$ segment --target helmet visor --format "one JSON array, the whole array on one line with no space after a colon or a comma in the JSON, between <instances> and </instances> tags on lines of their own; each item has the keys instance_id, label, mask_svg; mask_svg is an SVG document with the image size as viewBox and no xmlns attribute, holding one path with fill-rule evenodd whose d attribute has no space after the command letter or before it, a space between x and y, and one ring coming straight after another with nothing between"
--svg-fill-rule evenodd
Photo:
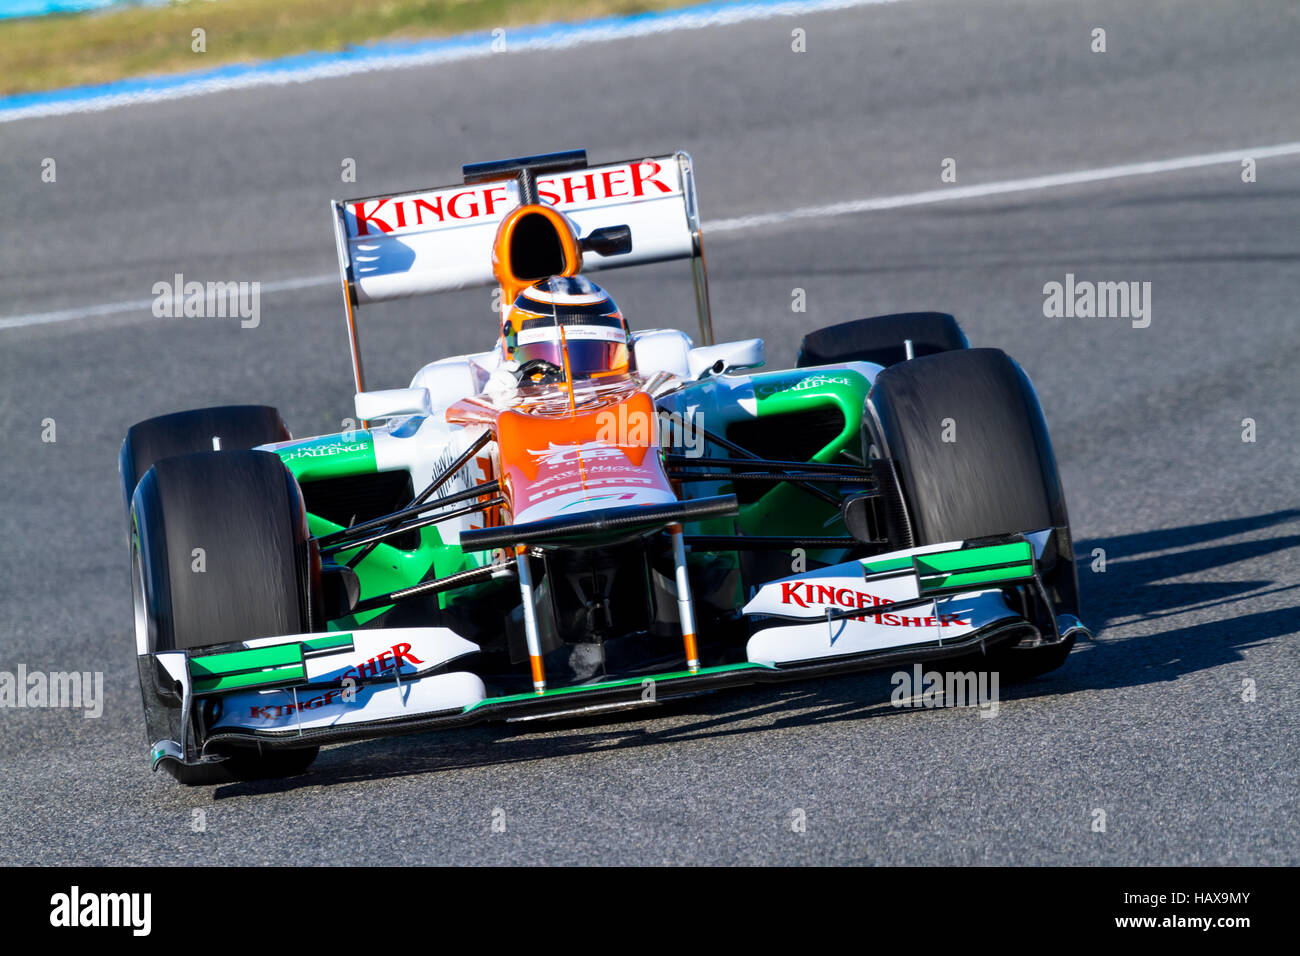
<instances>
[{"instance_id":1,"label":"helmet visor","mask_svg":"<svg viewBox=\"0 0 1300 956\"><path fill-rule=\"evenodd\" d=\"M511 356L521 364L537 359L542 359L562 369L566 367L565 347L567 343L567 366L573 378L585 378L604 373L625 371L628 365L628 349L626 332L620 328L580 325L564 326L564 339L562 343L560 328L556 326L520 330Z\"/></svg>"}]
</instances>

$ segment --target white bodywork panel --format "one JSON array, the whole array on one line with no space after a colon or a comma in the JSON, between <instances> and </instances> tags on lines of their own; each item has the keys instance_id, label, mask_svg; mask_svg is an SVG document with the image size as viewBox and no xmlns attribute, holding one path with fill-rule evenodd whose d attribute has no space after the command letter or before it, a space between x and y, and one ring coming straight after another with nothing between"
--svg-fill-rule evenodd
<instances>
[{"instance_id":1,"label":"white bodywork panel","mask_svg":"<svg viewBox=\"0 0 1300 956\"><path fill-rule=\"evenodd\" d=\"M388 628L351 631L354 651L316 656L306 659L307 679L314 683L339 683L337 687L307 692L290 689L255 690L222 695L222 712L214 723L214 729L238 728L267 731L328 726L455 709L472 704L485 698L483 683L475 674L455 672L395 683L355 684L353 700L345 700L346 679L358 680L396 673L397 677L413 674L476 652L479 647L446 628ZM246 641L248 648L287 643L285 636ZM317 638L322 634L304 634L302 639Z\"/></svg>"},{"instance_id":2,"label":"white bodywork panel","mask_svg":"<svg viewBox=\"0 0 1300 956\"><path fill-rule=\"evenodd\" d=\"M690 355L693 345L691 338L684 332L674 329L655 329L632 334L631 349L637 371L647 375L657 372L666 372L684 379L690 378Z\"/></svg>"},{"instance_id":3,"label":"white bodywork panel","mask_svg":"<svg viewBox=\"0 0 1300 956\"><path fill-rule=\"evenodd\" d=\"M385 426L373 429L372 434L377 471L409 470L412 476L412 485L418 491L426 486L471 445L483 431L483 426L464 427L447 423L440 412L427 417L413 417L390 422ZM481 463L475 460L470 462L444 484L432 499L466 490L488 477ZM437 527L444 543L457 543L460 533L481 519L475 514L442 522ZM496 444L491 442L482 450L482 456L494 456Z\"/></svg>"},{"instance_id":4,"label":"white bodywork panel","mask_svg":"<svg viewBox=\"0 0 1300 956\"><path fill-rule=\"evenodd\" d=\"M919 597L916 576L908 571L895 576L864 579L862 562L854 561L805 572L764 584L742 610L746 614L776 613L808 617L810 623L773 626L757 632L747 643L747 659L754 663L785 664L961 638L1000 620L1020 617L1004 601L1000 588L937 598L928 604L892 613L884 605ZM911 555L960 549L963 542L948 542L878 555L864 560L874 563ZM864 617L826 622L825 612L862 606Z\"/></svg>"},{"instance_id":5,"label":"white bodywork panel","mask_svg":"<svg viewBox=\"0 0 1300 956\"><path fill-rule=\"evenodd\" d=\"M486 693L481 678L469 672L450 672L411 681L363 685L356 688L354 699L346 700L342 688L307 693L282 690L229 694L221 699L222 713L213 726L213 732L238 729L257 731L280 731L329 727L462 709L485 699Z\"/></svg>"},{"instance_id":6,"label":"white bodywork panel","mask_svg":"<svg viewBox=\"0 0 1300 956\"><path fill-rule=\"evenodd\" d=\"M644 484L634 484L638 477L629 469L625 475L619 461L619 475L609 479L607 484L577 481L569 482L570 488L560 487L541 501L524 508L515 517L515 524L522 524L554 517L572 517L586 512L622 506L637 506L671 504L678 500L673 491ZM626 461L617 449L584 448L582 452L584 461L590 462L588 470L602 467L602 460L598 456L603 450L613 452Z\"/></svg>"}]
</instances>

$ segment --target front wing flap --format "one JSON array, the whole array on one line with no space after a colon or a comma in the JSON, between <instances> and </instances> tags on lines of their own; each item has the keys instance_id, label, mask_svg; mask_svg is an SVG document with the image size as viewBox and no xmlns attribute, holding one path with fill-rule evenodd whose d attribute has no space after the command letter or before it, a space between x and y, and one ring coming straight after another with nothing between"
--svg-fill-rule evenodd
<instances>
[{"instance_id":1,"label":"front wing flap","mask_svg":"<svg viewBox=\"0 0 1300 956\"><path fill-rule=\"evenodd\" d=\"M908 549L808 571L762 585L742 610L756 630L746 648L749 661L777 666L836 659L903 647L965 643L985 632L1004 631L1007 624L1033 625L1008 603L1003 588L1027 586L1041 592L1033 542L1022 535L968 542L951 542Z\"/></svg>"}]
</instances>

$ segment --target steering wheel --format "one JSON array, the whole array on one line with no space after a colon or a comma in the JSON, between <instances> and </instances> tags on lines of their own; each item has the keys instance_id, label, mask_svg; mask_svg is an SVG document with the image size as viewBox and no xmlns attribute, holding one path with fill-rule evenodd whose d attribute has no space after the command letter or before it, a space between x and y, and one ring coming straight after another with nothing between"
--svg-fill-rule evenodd
<instances>
[{"instance_id":1,"label":"steering wheel","mask_svg":"<svg viewBox=\"0 0 1300 956\"><path fill-rule=\"evenodd\" d=\"M531 359L521 364L516 373L516 377L521 384L537 384L546 385L564 381L564 373L562 368L544 359Z\"/></svg>"}]
</instances>

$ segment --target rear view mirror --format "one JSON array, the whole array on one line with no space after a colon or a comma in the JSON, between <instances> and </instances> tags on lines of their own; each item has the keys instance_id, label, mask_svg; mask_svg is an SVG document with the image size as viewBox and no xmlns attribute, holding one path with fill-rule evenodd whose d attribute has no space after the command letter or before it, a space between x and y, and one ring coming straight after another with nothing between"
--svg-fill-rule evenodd
<instances>
[{"instance_id":1,"label":"rear view mirror","mask_svg":"<svg viewBox=\"0 0 1300 956\"><path fill-rule=\"evenodd\" d=\"M688 357L690 376L697 379L707 374L717 375L729 370L738 370L759 367L765 363L765 354L763 340L755 338L698 347L691 350Z\"/></svg>"},{"instance_id":2,"label":"rear view mirror","mask_svg":"<svg viewBox=\"0 0 1300 956\"><path fill-rule=\"evenodd\" d=\"M630 227L626 225L616 225L595 230L580 240L579 244L583 252L592 252L605 257L627 254L632 251L632 237Z\"/></svg>"},{"instance_id":3,"label":"rear view mirror","mask_svg":"<svg viewBox=\"0 0 1300 956\"><path fill-rule=\"evenodd\" d=\"M426 416L432 415L429 391L424 388L406 388L379 390L356 393L354 402L357 417L363 421L368 421L409 415Z\"/></svg>"}]
</instances>

